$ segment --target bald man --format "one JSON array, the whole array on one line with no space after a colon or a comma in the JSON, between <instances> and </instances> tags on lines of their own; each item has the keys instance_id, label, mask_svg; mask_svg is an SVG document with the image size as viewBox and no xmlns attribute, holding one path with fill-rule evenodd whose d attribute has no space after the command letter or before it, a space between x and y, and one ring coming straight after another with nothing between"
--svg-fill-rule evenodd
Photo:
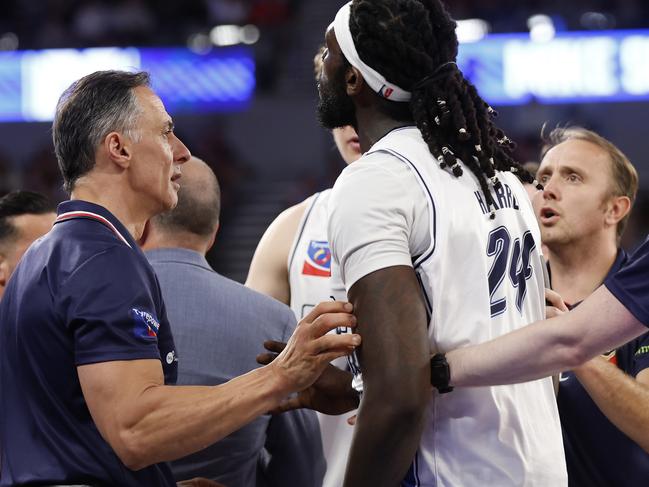
<instances>
[{"instance_id":1,"label":"bald man","mask_svg":"<svg viewBox=\"0 0 649 487\"><path fill-rule=\"evenodd\" d=\"M287 338L296 326L296 320L288 307L222 276L212 270L205 258L215 239L219 226L220 195L219 184L213 172L205 162L193 157L184 165L177 207L150 220L142 246L159 279L179 355L178 383L192 385L217 385L258 367L254 359L264 340ZM204 450L171 463L176 480L204 477L221 482L229 487L280 485L321 486L325 467L319 429L314 411L302 410L275 416L265 415Z\"/></svg>"}]
</instances>

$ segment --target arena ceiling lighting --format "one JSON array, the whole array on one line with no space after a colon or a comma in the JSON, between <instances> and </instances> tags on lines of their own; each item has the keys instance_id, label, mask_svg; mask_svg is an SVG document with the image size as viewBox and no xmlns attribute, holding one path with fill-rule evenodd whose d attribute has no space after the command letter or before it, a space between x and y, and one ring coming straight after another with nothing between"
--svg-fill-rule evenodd
<instances>
[{"instance_id":1,"label":"arena ceiling lighting","mask_svg":"<svg viewBox=\"0 0 649 487\"><path fill-rule=\"evenodd\" d=\"M256 43L260 37L260 30L254 25L247 25L243 26L233 25L217 25L210 32L209 37L213 44L217 46L231 46L239 44L243 44L250 45Z\"/></svg>"},{"instance_id":2,"label":"arena ceiling lighting","mask_svg":"<svg viewBox=\"0 0 649 487\"><path fill-rule=\"evenodd\" d=\"M480 19L466 19L457 21L456 34L460 43L475 42L482 40L490 31L490 26L487 21Z\"/></svg>"},{"instance_id":3,"label":"arena ceiling lighting","mask_svg":"<svg viewBox=\"0 0 649 487\"><path fill-rule=\"evenodd\" d=\"M172 113L219 112L247 109L255 88L255 64L251 50L244 46L216 48L208 35L193 38L192 48L161 49L111 48L77 50L71 49L35 51L0 51L0 121L48 121L52 118L58 97L72 81L95 70L104 69L146 70L152 74L153 86ZM477 41L465 36L459 50L458 64L467 78L477 86L483 96L493 105L520 105L530 103L574 103L624 101L649 101L649 30L622 31L560 32L544 40L533 39L530 34L501 34L489 35ZM250 35L249 40L254 39L254 31L244 34L240 28L238 35Z\"/></svg>"},{"instance_id":4,"label":"arena ceiling lighting","mask_svg":"<svg viewBox=\"0 0 649 487\"><path fill-rule=\"evenodd\" d=\"M552 18L546 15L539 14L530 17L527 22L530 34L530 39L537 42L546 42L551 40L555 37L556 31Z\"/></svg>"}]
</instances>

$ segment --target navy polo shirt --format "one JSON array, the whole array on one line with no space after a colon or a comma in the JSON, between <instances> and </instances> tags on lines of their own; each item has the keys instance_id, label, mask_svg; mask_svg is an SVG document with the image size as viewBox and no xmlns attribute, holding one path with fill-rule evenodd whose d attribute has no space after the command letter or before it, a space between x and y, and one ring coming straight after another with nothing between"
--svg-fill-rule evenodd
<instances>
[{"instance_id":1,"label":"navy polo shirt","mask_svg":"<svg viewBox=\"0 0 649 487\"><path fill-rule=\"evenodd\" d=\"M57 221L51 231L32 245L22 259L8 285L0 306L0 445L1 454L0 487L29 483L140 486L176 485L167 464L159 464L134 472L125 467L97 429L91 417L82 393L77 373L77 366L115 360L158 359L162 362L166 383L175 383L177 370L175 349L160 289L153 270L125 227L106 208L76 199L59 204Z\"/></svg>"},{"instance_id":2,"label":"navy polo shirt","mask_svg":"<svg viewBox=\"0 0 649 487\"><path fill-rule=\"evenodd\" d=\"M607 487L631 485L636 486L645 485L649 476L649 455L633 441L616 427L601 411L572 372L563 372L561 376L557 401L561 420L569 482L570 487ZM645 253L636 254L629 260L621 249L605 281L606 286L630 311L638 307L647 309L649 302L649 293L632 293L649 285L649 259ZM615 359L618 367L627 374L634 377L649 366L649 332L615 349ZM644 271L628 271L644 261Z\"/></svg>"},{"instance_id":3,"label":"navy polo shirt","mask_svg":"<svg viewBox=\"0 0 649 487\"><path fill-rule=\"evenodd\" d=\"M608 289L639 321L649 327L649 237L633 254L626 265L618 272L607 277L604 283Z\"/></svg>"}]
</instances>

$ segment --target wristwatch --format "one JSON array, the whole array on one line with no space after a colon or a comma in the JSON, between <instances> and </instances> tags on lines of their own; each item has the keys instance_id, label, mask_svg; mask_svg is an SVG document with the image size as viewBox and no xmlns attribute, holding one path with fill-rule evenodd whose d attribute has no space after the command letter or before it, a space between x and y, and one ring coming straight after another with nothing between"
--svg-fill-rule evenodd
<instances>
[{"instance_id":1,"label":"wristwatch","mask_svg":"<svg viewBox=\"0 0 649 487\"><path fill-rule=\"evenodd\" d=\"M450 369L444 353L437 353L430 359L431 384L442 394L450 392L454 389L450 384Z\"/></svg>"}]
</instances>

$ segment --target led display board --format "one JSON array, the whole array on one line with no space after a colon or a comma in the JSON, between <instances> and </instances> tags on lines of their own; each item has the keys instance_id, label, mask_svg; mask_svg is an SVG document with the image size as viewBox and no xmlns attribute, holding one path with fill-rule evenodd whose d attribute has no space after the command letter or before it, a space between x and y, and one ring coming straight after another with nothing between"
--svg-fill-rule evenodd
<instances>
[{"instance_id":1,"label":"led display board","mask_svg":"<svg viewBox=\"0 0 649 487\"><path fill-rule=\"evenodd\" d=\"M161 97L170 113L228 111L245 109L253 96L255 85L255 64L250 51L245 48L233 48L212 50L209 54L197 54L187 49L92 48L83 50L67 49L0 52L0 121L52 121L57 101L62 92L75 80L97 70L115 69L148 71L151 75L153 89Z\"/></svg>"},{"instance_id":2,"label":"led display board","mask_svg":"<svg viewBox=\"0 0 649 487\"><path fill-rule=\"evenodd\" d=\"M495 105L525 104L534 101L541 103L571 103L645 100L649 99L649 31L602 31L598 32L559 33L549 41L533 41L527 34L498 34L489 36L477 42L461 44L457 62L465 74L478 88L483 97Z\"/></svg>"}]
</instances>

